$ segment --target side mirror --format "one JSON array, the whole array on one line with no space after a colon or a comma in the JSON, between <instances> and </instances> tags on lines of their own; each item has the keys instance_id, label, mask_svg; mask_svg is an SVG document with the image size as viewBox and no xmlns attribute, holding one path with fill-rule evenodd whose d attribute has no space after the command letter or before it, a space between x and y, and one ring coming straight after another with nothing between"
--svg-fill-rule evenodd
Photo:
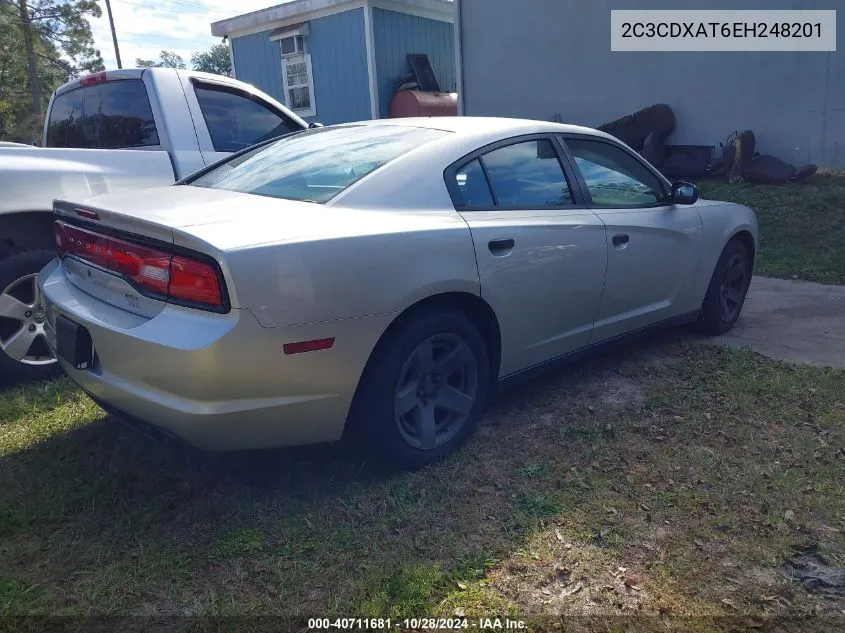
<instances>
[{"instance_id":1,"label":"side mirror","mask_svg":"<svg viewBox=\"0 0 845 633\"><path fill-rule=\"evenodd\" d=\"M313 122L309 123L309 129L320 128L321 128L325 126L321 123L317 122Z\"/></svg>"},{"instance_id":2,"label":"side mirror","mask_svg":"<svg viewBox=\"0 0 845 633\"><path fill-rule=\"evenodd\" d=\"M672 184L671 193L671 201L673 204L684 205L692 205L698 200L699 196L698 188L693 184L681 181Z\"/></svg>"}]
</instances>

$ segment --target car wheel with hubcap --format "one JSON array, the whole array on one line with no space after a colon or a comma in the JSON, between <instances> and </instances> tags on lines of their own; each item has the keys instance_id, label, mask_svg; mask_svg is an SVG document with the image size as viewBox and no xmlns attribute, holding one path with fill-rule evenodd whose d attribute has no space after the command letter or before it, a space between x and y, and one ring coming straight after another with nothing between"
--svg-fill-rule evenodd
<instances>
[{"instance_id":1,"label":"car wheel with hubcap","mask_svg":"<svg viewBox=\"0 0 845 633\"><path fill-rule=\"evenodd\" d=\"M701 330L707 334L716 335L726 332L734 326L741 312L751 279L751 263L749 255L745 247L740 241L735 239L728 243L722 253L714 271L702 308L702 312L699 324Z\"/></svg>"},{"instance_id":2,"label":"car wheel with hubcap","mask_svg":"<svg viewBox=\"0 0 845 633\"><path fill-rule=\"evenodd\" d=\"M23 382L50 378L58 374L59 367L47 344L44 328L46 316L36 281L38 272L55 257L55 253L45 249L17 249L0 260L0 382Z\"/></svg>"},{"instance_id":3,"label":"car wheel with hubcap","mask_svg":"<svg viewBox=\"0 0 845 633\"><path fill-rule=\"evenodd\" d=\"M486 401L490 385L489 356L481 334L463 313L449 309L425 309L399 325L380 342L369 361L354 401L350 421L364 441L367 452L379 463L404 469L415 469L438 460L457 449L471 432Z\"/></svg>"}]
</instances>

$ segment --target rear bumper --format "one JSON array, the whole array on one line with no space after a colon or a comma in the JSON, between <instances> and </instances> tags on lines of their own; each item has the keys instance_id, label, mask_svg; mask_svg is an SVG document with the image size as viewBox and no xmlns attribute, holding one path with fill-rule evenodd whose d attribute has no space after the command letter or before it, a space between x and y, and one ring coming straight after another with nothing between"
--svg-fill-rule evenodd
<instances>
[{"instance_id":1,"label":"rear bumper","mask_svg":"<svg viewBox=\"0 0 845 633\"><path fill-rule=\"evenodd\" d=\"M248 309L234 309L222 315L168 305L154 318L141 317L115 307L82 291L67 279L56 261L40 272L39 284L48 314L46 329L48 341L55 352L55 318L61 314L88 329L98 360L91 369L78 370L60 359L63 370L98 402L131 418L138 419L171 433L198 447L215 450L235 450L306 444L337 440L341 436L355 390L371 350L393 317L385 315L271 329L262 327ZM285 343L335 337L332 349L287 356L281 350Z\"/></svg>"},{"instance_id":2,"label":"rear bumper","mask_svg":"<svg viewBox=\"0 0 845 633\"><path fill-rule=\"evenodd\" d=\"M100 400L90 393L83 389L88 397L92 400L109 415L113 417L126 427L146 437L151 440L163 442L173 441L177 444L183 446L189 446L189 444L182 438L173 434L159 426L155 426L128 413L118 409Z\"/></svg>"}]
</instances>

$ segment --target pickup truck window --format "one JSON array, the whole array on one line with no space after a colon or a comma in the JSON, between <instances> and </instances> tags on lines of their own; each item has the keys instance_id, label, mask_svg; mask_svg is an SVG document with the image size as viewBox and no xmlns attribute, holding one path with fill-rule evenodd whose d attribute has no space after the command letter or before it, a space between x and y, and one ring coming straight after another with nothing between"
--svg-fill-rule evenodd
<instances>
[{"instance_id":1,"label":"pickup truck window","mask_svg":"<svg viewBox=\"0 0 845 633\"><path fill-rule=\"evenodd\" d=\"M301 126L260 100L236 90L232 90L222 87L194 82L195 91L199 105L208 128L215 152L235 152L265 140L301 130Z\"/></svg>"},{"instance_id":2,"label":"pickup truck window","mask_svg":"<svg viewBox=\"0 0 845 633\"><path fill-rule=\"evenodd\" d=\"M160 143L145 85L140 79L123 79L79 88L60 94L54 99L47 130L47 147L102 149L156 146Z\"/></svg>"}]
</instances>

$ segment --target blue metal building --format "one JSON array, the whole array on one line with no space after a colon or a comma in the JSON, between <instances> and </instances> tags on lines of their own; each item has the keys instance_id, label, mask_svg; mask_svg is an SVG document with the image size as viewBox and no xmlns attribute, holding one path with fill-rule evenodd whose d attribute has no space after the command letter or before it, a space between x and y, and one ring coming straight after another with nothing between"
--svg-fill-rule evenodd
<instances>
[{"instance_id":1,"label":"blue metal building","mask_svg":"<svg viewBox=\"0 0 845 633\"><path fill-rule=\"evenodd\" d=\"M456 89L452 0L294 0L283 4L213 23L211 27L213 36L226 37L229 43L235 78L252 84L278 99L307 120L329 124L387 117L396 80L412 72L406 56L411 53L426 53L443 91L453 93Z\"/></svg>"}]
</instances>

